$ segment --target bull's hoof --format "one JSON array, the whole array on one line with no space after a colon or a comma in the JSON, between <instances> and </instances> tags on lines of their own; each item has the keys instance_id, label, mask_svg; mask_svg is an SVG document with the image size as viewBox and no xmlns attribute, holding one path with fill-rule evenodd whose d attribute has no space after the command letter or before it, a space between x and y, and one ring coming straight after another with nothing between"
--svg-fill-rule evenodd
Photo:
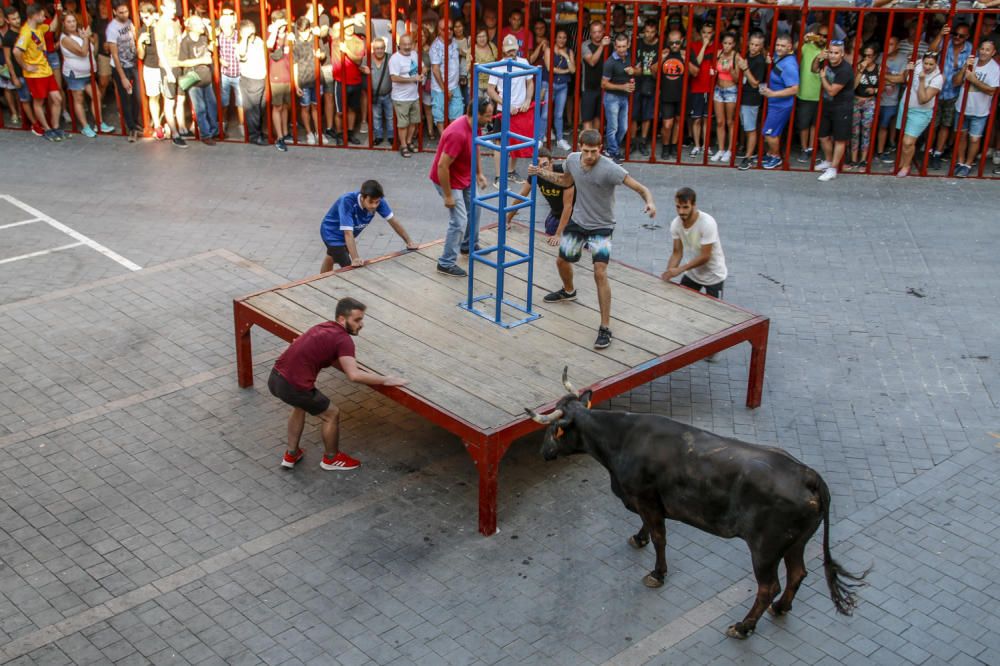
<instances>
[{"instance_id":1,"label":"bull's hoof","mask_svg":"<svg viewBox=\"0 0 1000 666\"><path fill-rule=\"evenodd\" d=\"M649 588L658 588L664 585L664 579L662 576L658 578L655 574L651 573L645 576L642 581L645 586Z\"/></svg>"},{"instance_id":2,"label":"bull's hoof","mask_svg":"<svg viewBox=\"0 0 1000 666\"><path fill-rule=\"evenodd\" d=\"M754 630L752 629L743 629L740 623L730 626L726 631L727 636L743 640L753 634Z\"/></svg>"},{"instance_id":3,"label":"bull's hoof","mask_svg":"<svg viewBox=\"0 0 1000 666\"><path fill-rule=\"evenodd\" d=\"M773 603L768 607L768 611L772 616L776 617L780 617L785 615L791 608L784 608L780 607L777 603Z\"/></svg>"},{"instance_id":4,"label":"bull's hoof","mask_svg":"<svg viewBox=\"0 0 1000 666\"><path fill-rule=\"evenodd\" d=\"M643 538L636 534L637 535L630 536L628 540L628 544L635 549L641 549L648 545L649 541L649 537Z\"/></svg>"}]
</instances>

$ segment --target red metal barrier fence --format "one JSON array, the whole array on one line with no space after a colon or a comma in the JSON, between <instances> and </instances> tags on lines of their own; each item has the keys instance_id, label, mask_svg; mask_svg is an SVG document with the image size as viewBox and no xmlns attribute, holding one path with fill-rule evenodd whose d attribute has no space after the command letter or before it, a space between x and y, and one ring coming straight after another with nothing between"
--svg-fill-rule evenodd
<instances>
[{"instance_id":1,"label":"red metal barrier fence","mask_svg":"<svg viewBox=\"0 0 1000 666\"><path fill-rule=\"evenodd\" d=\"M231 110L222 108L216 20L224 6L234 8L237 22L246 17L258 24L257 34L266 41L271 11L284 9L289 27L302 15L311 18L314 47L329 55L315 61L315 87L318 146L369 149L400 149L394 132L393 146L375 147L372 76L363 77L359 118L368 120L367 142L355 146L358 136L346 121L351 96L347 85L327 86L328 72L345 82L350 45L362 43L346 34L352 28L361 38L370 65L372 36L388 33L386 60L396 51L401 30L412 34L422 69L432 70L427 56L434 39L442 39L445 55L441 68L445 116L456 89L449 88L454 21L463 20L468 69L475 65L477 29L486 28L489 40L498 47L510 29L506 21L513 9L523 11L524 22L516 35L525 39L521 54L529 57L534 23L544 21L547 46L535 51L534 64L543 65L546 106L545 126L536 133L548 144L553 133L554 70L551 45L565 31L574 67L564 123L572 144L576 149L576 128L581 127L581 93L584 50L594 22L602 22L605 35L624 33L630 37L630 56L634 64L644 24L656 25L656 58L648 145L641 155L632 151L642 118L627 132L623 143L626 159L654 163L733 167L738 164L740 139L748 128L757 132L756 168L761 168L765 145L760 130L769 106L765 97L754 128L740 127L745 73L731 64L724 71L735 81L736 99L732 122L714 122L727 108L709 91L706 117L694 123L689 114L692 60L701 48L699 30L707 22L716 27L702 64L710 68L710 91L715 91L719 76L717 55L727 34L736 38L735 52L746 59L749 36L761 32L767 54L773 53L776 36L786 32L792 37L796 61L801 63L803 45L811 25L826 28L830 41L842 34L847 59L856 75L863 48L871 47L880 52L877 91L869 144L862 160L864 173L894 174L900 157L889 166L877 158L876 147L888 71L890 38L896 37L919 72L920 58L943 27L965 23L971 35L973 57L983 37L997 38L997 11L964 1L924 8L913 0L901 0L882 7L846 5L847 0L831 0L788 4L659 2L647 0L600 1L567 4L558 0L497 0L493 3L459 0L429 8L414 0L379 0L379 10L392 16L373 18L373 0L338 0L327 10L318 0L237 0L181 0L178 7L185 17L197 12L212 24L213 75L221 129ZM687 72L682 76L680 111L672 122L678 137L676 156L664 161L655 149L667 119L661 118L667 33L672 26L686 36L681 50ZM809 170L821 159L817 127L825 104L820 94L812 125L799 135L795 116L803 107L797 101L783 136L783 170ZM941 94L935 98L931 122L912 167L921 175L953 176L957 160L952 158L943 169L928 171L942 104ZM986 154L993 146L1000 150L995 131L998 93L994 94L973 177L992 177ZM435 131L428 108L429 84L421 85L421 124L417 142L420 150L434 150L429 135ZM303 114L293 80L289 124L294 145L300 145L298 118ZM693 123L702 127L697 143L706 147L698 156L685 155L682 145ZM905 119L909 111L911 75L896 87L900 98L897 110ZM710 160L710 147L716 145L717 126L726 131L726 161ZM954 127L964 127L970 82L963 81ZM953 56L964 52L949 35L937 41L941 53L939 68L944 68L946 51L953 49ZM267 133L275 141L270 81L265 92ZM629 120L632 125L640 94L648 106L648 89L630 93ZM147 98L143 89L141 95L146 137L156 129L150 126ZM137 32L141 27L137 0L127 0ZM248 141L245 125L242 134L231 131L219 138L228 141ZM98 89L96 71L93 86L95 116L99 125L103 108L96 100ZM795 144L807 149L807 161L792 159ZM92 19L82 1L78 17L84 25ZM334 123L333 106L342 109L345 122ZM333 140L321 131L340 125ZM952 56L954 73L967 65ZM613 45L603 47L602 61L612 53ZM890 137L897 133L894 119L886 130ZM96 0L109 10L113 0ZM137 85L144 87L141 63ZM771 69L770 60L762 84L768 81ZM598 122L605 120L602 103ZM458 94L467 95L472 82ZM957 132L950 132L957 146Z\"/></svg>"}]
</instances>

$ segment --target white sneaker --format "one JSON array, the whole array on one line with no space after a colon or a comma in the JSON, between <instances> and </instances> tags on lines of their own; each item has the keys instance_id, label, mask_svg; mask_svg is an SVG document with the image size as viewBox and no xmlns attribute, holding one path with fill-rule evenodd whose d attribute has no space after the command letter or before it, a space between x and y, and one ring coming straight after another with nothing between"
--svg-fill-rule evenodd
<instances>
[{"instance_id":1,"label":"white sneaker","mask_svg":"<svg viewBox=\"0 0 1000 666\"><path fill-rule=\"evenodd\" d=\"M709 160L711 162L720 162L724 155L724 151L721 151L721 150L713 154Z\"/></svg>"},{"instance_id":2,"label":"white sneaker","mask_svg":"<svg viewBox=\"0 0 1000 666\"><path fill-rule=\"evenodd\" d=\"M730 149L722 152L721 156L717 158L719 162L730 162L732 155Z\"/></svg>"},{"instance_id":3,"label":"white sneaker","mask_svg":"<svg viewBox=\"0 0 1000 666\"><path fill-rule=\"evenodd\" d=\"M814 168L815 171L825 171L830 169L834 166L832 163L824 159L816 164Z\"/></svg>"},{"instance_id":4,"label":"white sneaker","mask_svg":"<svg viewBox=\"0 0 1000 666\"><path fill-rule=\"evenodd\" d=\"M993 164L996 166L1000 166L1000 149L993 151L992 160Z\"/></svg>"},{"instance_id":5,"label":"white sneaker","mask_svg":"<svg viewBox=\"0 0 1000 666\"><path fill-rule=\"evenodd\" d=\"M826 182L832 180L836 178L838 174L837 169L830 167L824 170L822 174L817 179L822 182Z\"/></svg>"},{"instance_id":6,"label":"white sneaker","mask_svg":"<svg viewBox=\"0 0 1000 666\"><path fill-rule=\"evenodd\" d=\"M691 156L696 156L700 154L701 152L701 148L696 146L695 146L691 148L690 153Z\"/></svg>"},{"instance_id":7,"label":"white sneaker","mask_svg":"<svg viewBox=\"0 0 1000 666\"><path fill-rule=\"evenodd\" d=\"M314 133L308 133L306 141L307 145L316 145L318 141L318 136Z\"/></svg>"},{"instance_id":8,"label":"white sneaker","mask_svg":"<svg viewBox=\"0 0 1000 666\"><path fill-rule=\"evenodd\" d=\"M72 119L69 112L67 110L63 110L62 115L62 119L67 122L71 122Z\"/></svg>"},{"instance_id":9,"label":"white sneaker","mask_svg":"<svg viewBox=\"0 0 1000 666\"><path fill-rule=\"evenodd\" d=\"M567 151L571 151L571 145L564 139L559 139L556 143L557 147L562 150Z\"/></svg>"},{"instance_id":10,"label":"white sneaker","mask_svg":"<svg viewBox=\"0 0 1000 666\"><path fill-rule=\"evenodd\" d=\"M369 129L367 122L362 122L360 125L359 132L362 134L367 134Z\"/></svg>"}]
</instances>

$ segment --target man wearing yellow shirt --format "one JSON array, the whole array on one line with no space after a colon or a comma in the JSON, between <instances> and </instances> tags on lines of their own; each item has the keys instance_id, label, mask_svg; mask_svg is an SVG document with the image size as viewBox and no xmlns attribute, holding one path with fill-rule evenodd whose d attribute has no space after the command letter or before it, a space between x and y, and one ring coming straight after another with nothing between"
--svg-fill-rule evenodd
<instances>
[{"instance_id":1,"label":"man wearing yellow shirt","mask_svg":"<svg viewBox=\"0 0 1000 666\"><path fill-rule=\"evenodd\" d=\"M62 95L46 56L44 35L50 30L58 30L58 18L62 5L56 4L56 15L51 26L44 24L45 16L44 6L32 3L27 9L26 20L20 31L14 50L14 56L23 71L23 76L28 86L36 119L41 126L42 134L49 141L60 141L67 137L58 127L62 111L63 100ZM46 98L49 102L49 120L45 115L45 106Z\"/></svg>"}]
</instances>

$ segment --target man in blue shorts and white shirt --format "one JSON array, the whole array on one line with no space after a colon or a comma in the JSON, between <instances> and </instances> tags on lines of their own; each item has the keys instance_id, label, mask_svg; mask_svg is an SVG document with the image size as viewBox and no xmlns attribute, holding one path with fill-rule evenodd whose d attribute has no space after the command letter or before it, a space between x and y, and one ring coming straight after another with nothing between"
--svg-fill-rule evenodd
<instances>
[{"instance_id":1,"label":"man in blue shorts and white shirt","mask_svg":"<svg viewBox=\"0 0 1000 666\"><path fill-rule=\"evenodd\" d=\"M364 262L359 253L356 244L356 238L372 221L376 213L383 217L406 244L406 250L416 250L419 246L413 242L385 199L382 186L376 180L367 180L362 185L360 191L349 192L337 199L326 214L321 224L321 236L327 248L327 255L324 259L321 268L322 273L331 271L335 262L341 267L352 266L362 266Z\"/></svg>"},{"instance_id":2,"label":"man in blue shorts and white shirt","mask_svg":"<svg viewBox=\"0 0 1000 666\"><path fill-rule=\"evenodd\" d=\"M571 153L564 163L564 173L558 173L532 164L528 169L529 176L538 176L560 187L575 187L576 195L572 219L562 231L557 266L563 287L544 296L545 303L576 301L576 291L573 285L573 263L579 261L585 245L591 250L601 321L594 349L605 349L611 343L610 316L611 292L607 271L611 248L611 237L615 226L614 209L616 188L623 184L640 195L645 203L644 212L651 218L655 217L656 209L652 194L646 187L631 177L625 169L601 154L602 138L598 130L588 129L580 133L581 152Z\"/></svg>"},{"instance_id":3,"label":"man in blue shorts and white shirt","mask_svg":"<svg viewBox=\"0 0 1000 666\"><path fill-rule=\"evenodd\" d=\"M764 137L767 151L762 163L763 169L774 169L782 164L781 138L793 109L799 86L799 66L794 57L791 37L786 32L777 36L772 68L767 85L761 87L760 92L767 100L767 112L762 133Z\"/></svg>"}]
</instances>

